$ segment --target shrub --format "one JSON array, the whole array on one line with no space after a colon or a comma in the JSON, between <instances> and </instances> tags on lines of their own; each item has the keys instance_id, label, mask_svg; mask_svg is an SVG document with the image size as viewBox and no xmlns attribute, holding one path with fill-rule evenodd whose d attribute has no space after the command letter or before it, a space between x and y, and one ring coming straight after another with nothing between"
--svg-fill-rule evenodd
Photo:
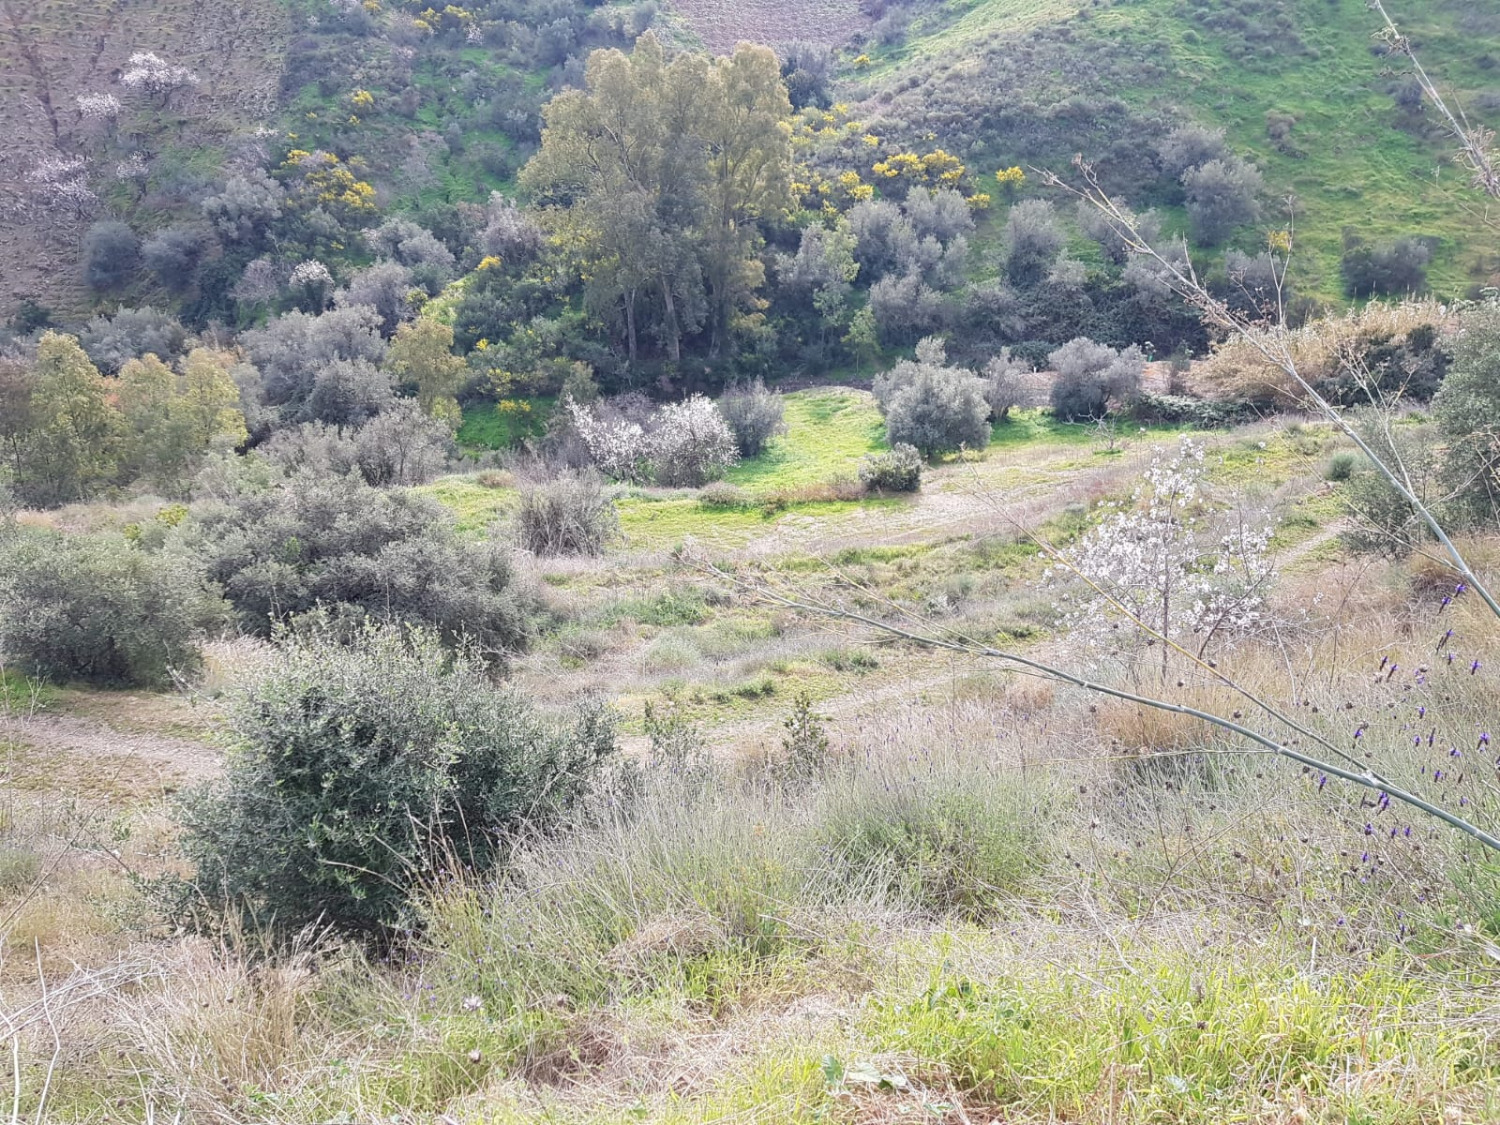
<instances>
[{"instance_id":1,"label":"shrub","mask_svg":"<svg viewBox=\"0 0 1500 1125\"><path fill-rule=\"evenodd\" d=\"M288 934L318 922L344 933L382 941L411 919L410 895L452 861L481 869L496 865L517 830L544 828L596 786L616 747L609 713L592 704L579 707L566 725L545 724L515 690L495 686L472 655L445 651L435 636L421 631L371 627L346 648L324 632L286 638L273 670L233 702L229 720L235 743L223 781L191 794L181 810L184 852L194 865L201 899Z\"/></svg>"},{"instance_id":2,"label":"shrub","mask_svg":"<svg viewBox=\"0 0 1500 1125\"><path fill-rule=\"evenodd\" d=\"M682 402L668 404L660 408L652 419L648 447L652 474L659 485L697 487L722 476L738 460L735 436L713 402L700 395L695 395Z\"/></svg>"},{"instance_id":3,"label":"shrub","mask_svg":"<svg viewBox=\"0 0 1500 1125\"><path fill-rule=\"evenodd\" d=\"M1325 478L1332 482L1342 482L1350 479L1358 463L1358 458L1354 452L1345 450L1334 454L1330 459L1325 471Z\"/></svg>"},{"instance_id":4,"label":"shrub","mask_svg":"<svg viewBox=\"0 0 1500 1125\"><path fill-rule=\"evenodd\" d=\"M1002 348L1001 352L988 361L983 372L984 395L989 408L991 421L998 422L1007 420L1010 410L1021 404L1025 399L1027 386L1026 378L1032 370L1028 364L1012 355L1010 348Z\"/></svg>"},{"instance_id":5,"label":"shrub","mask_svg":"<svg viewBox=\"0 0 1500 1125\"><path fill-rule=\"evenodd\" d=\"M785 433L784 404L781 395L766 388L763 381L758 378L752 383L731 386L718 402L719 411L733 433L740 456L753 457L762 452L772 438Z\"/></svg>"},{"instance_id":6,"label":"shrub","mask_svg":"<svg viewBox=\"0 0 1500 1125\"><path fill-rule=\"evenodd\" d=\"M470 642L489 657L521 649L529 639L533 598L519 582L502 543L475 544L459 539L446 512L434 501L404 490L377 490L355 477L317 479L303 472L276 487L238 495L227 502L198 505L182 536L204 559L209 577L220 585L247 631L269 636L277 624L321 606L341 620L421 623L449 643Z\"/></svg>"},{"instance_id":7,"label":"shrub","mask_svg":"<svg viewBox=\"0 0 1500 1125\"><path fill-rule=\"evenodd\" d=\"M207 242L202 231L192 227L170 226L147 239L141 247L141 261L165 288L180 293L191 285L194 273L207 248Z\"/></svg>"},{"instance_id":8,"label":"shrub","mask_svg":"<svg viewBox=\"0 0 1500 1125\"><path fill-rule=\"evenodd\" d=\"M1190 170L1212 161L1222 161L1228 157L1223 130L1216 130L1195 124L1188 124L1176 128L1158 143L1157 150L1164 173L1173 179L1180 179Z\"/></svg>"},{"instance_id":9,"label":"shrub","mask_svg":"<svg viewBox=\"0 0 1500 1125\"><path fill-rule=\"evenodd\" d=\"M1450 493L1448 518L1467 526L1493 524L1500 516L1500 430L1500 305L1492 303L1466 314L1452 344L1453 363L1445 381L1433 401L1433 419L1447 447L1442 473Z\"/></svg>"},{"instance_id":10,"label":"shrub","mask_svg":"<svg viewBox=\"0 0 1500 1125\"><path fill-rule=\"evenodd\" d=\"M368 484L379 486L407 486L423 484L444 469L452 442L452 430L448 423L428 415L416 400L400 399L359 428L354 438L354 460Z\"/></svg>"},{"instance_id":11,"label":"shrub","mask_svg":"<svg viewBox=\"0 0 1500 1125\"><path fill-rule=\"evenodd\" d=\"M1255 167L1236 158L1212 160L1189 170L1183 177L1188 217L1194 240L1203 245L1216 245L1224 241L1237 228L1256 219L1260 212L1257 197L1263 186L1262 176Z\"/></svg>"},{"instance_id":12,"label":"shrub","mask_svg":"<svg viewBox=\"0 0 1500 1125\"><path fill-rule=\"evenodd\" d=\"M1016 285L1032 285L1044 278L1065 244L1065 237L1057 224L1055 212L1051 203L1039 200L1025 200L1013 206L1007 218L1005 233L1006 252L1005 267L1007 275Z\"/></svg>"},{"instance_id":13,"label":"shrub","mask_svg":"<svg viewBox=\"0 0 1500 1125\"><path fill-rule=\"evenodd\" d=\"M708 484L700 492L699 501L705 508L738 509L749 507L754 503L752 496L738 486L721 481Z\"/></svg>"},{"instance_id":14,"label":"shrub","mask_svg":"<svg viewBox=\"0 0 1500 1125\"><path fill-rule=\"evenodd\" d=\"M899 277L893 275L885 277L870 287L868 308L878 328L880 339L892 343L908 343L915 337L936 327L942 317L942 297L915 272Z\"/></svg>"},{"instance_id":15,"label":"shrub","mask_svg":"<svg viewBox=\"0 0 1500 1125\"><path fill-rule=\"evenodd\" d=\"M86 277L89 285L98 290L112 289L126 280L136 267L139 255L139 240L129 226L122 222L110 220L94 223L85 234L83 252Z\"/></svg>"},{"instance_id":16,"label":"shrub","mask_svg":"<svg viewBox=\"0 0 1500 1125\"><path fill-rule=\"evenodd\" d=\"M914 446L907 444L896 444L888 451L876 454L868 454L862 459L859 470L859 480L867 489L883 492L913 492L919 490L923 463L921 455Z\"/></svg>"},{"instance_id":17,"label":"shrub","mask_svg":"<svg viewBox=\"0 0 1500 1125\"><path fill-rule=\"evenodd\" d=\"M1125 228L1088 201L1080 201L1077 208L1078 223L1084 234L1099 245L1105 257L1118 266L1130 261L1131 253ZM1141 240L1153 246L1161 236L1161 221L1156 212L1150 211L1137 215L1127 210L1126 214L1133 222Z\"/></svg>"},{"instance_id":18,"label":"shrub","mask_svg":"<svg viewBox=\"0 0 1500 1125\"><path fill-rule=\"evenodd\" d=\"M392 375L364 359L337 359L326 364L315 374L309 395L298 417L339 427L358 427L374 417L394 401L394 391Z\"/></svg>"},{"instance_id":19,"label":"shrub","mask_svg":"<svg viewBox=\"0 0 1500 1125\"><path fill-rule=\"evenodd\" d=\"M1353 297L1413 295L1426 290L1426 269L1432 257L1432 247L1422 239L1406 236L1389 243L1367 246L1358 238L1346 238L1344 253L1341 262L1341 272L1346 291Z\"/></svg>"},{"instance_id":20,"label":"shrub","mask_svg":"<svg viewBox=\"0 0 1500 1125\"><path fill-rule=\"evenodd\" d=\"M619 519L614 502L605 492L599 475L593 470L565 472L552 480L523 487L514 523L521 546L538 555L601 555L609 543L619 535Z\"/></svg>"},{"instance_id":21,"label":"shrub","mask_svg":"<svg viewBox=\"0 0 1500 1125\"><path fill-rule=\"evenodd\" d=\"M817 776L828 767L830 743L827 732L828 717L815 711L810 693L801 691L795 697L791 714L783 721L782 759L779 764L782 774L789 779L805 779Z\"/></svg>"},{"instance_id":22,"label":"shrub","mask_svg":"<svg viewBox=\"0 0 1500 1125\"><path fill-rule=\"evenodd\" d=\"M200 580L184 559L143 552L118 535L66 535L50 533L20 534L4 545L0 568L0 650L30 674L60 681L80 681L104 685L160 688L169 686L175 674L193 674L201 664L195 641L200 627L213 619L214 601L203 592Z\"/></svg>"},{"instance_id":23,"label":"shrub","mask_svg":"<svg viewBox=\"0 0 1500 1125\"><path fill-rule=\"evenodd\" d=\"M101 371L111 374L118 373L127 361L153 354L169 364L187 351L187 334L181 323L170 313L147 307L143 308L121 308L112 315L98 315L90 319L79 336L79 344Z\"/></svg>"},{"instance_id":24,"label":"shrub","mask_svg":"<svg viewBox=\"0 0 1500 1125\"><path fill-rule=\"evenodd\" d=\"M1139 422L1173 425L1185 425L1200 429L1227 428L1253 420L1255 411L1247 404L1230 401L1209 401L1189 396L1140 392L1131 405L1131 416Z\"/></svg>"},{"instance_id":25,"label":"shrub","mask_svg":"<svg viewBox=\"0 0 1500 1125\"><path fill-rule=\"evenodd\" d=\"M1118 351L1083 337L1077 337L1048 355L1048 364L1056 373L1051 394L1052 407L1057 417L1067 421L1096 419L1106 415L1110 398L1134 395L1138 391L1144 362L1138 348L1134 346Z\"/></svg>"},{"instance_id":26,"label":"shrub","mask_svg":"<svg viewBox=\"0 0 1500 1125\"><path fill-rule=\"evenodd\" d=\"M929 337L918 344L916 361L903 361L876 379L874 391L886 419L887 435L892 444L908 443L927 456L964 447L983 449L989 444L989 410L984 383L969 370L947 366L943 340Z\"/></svg>"},{"instance_id":27,"label":"shrub","mask_svg":"<svg viewBox=\"0 0 1500 1125\"><path fill-rule=\"evenodd\" d=\"M355 306L313 315L294 311L269 321L265 327L243 333L241 340L252 362L262 372L264 397L269 406L281 407L288 418L300 414L312 392L319 372L336 360L363 360L376 365L384 358L386 348L379 334L379 314L369 307Z\"/></svg>"},{"instance_id":28,"label":"shrub","mask_svg":"<svg viewBox=\"0 0 1500 1125\"><path fill-rule=\"evenodd\" d=\"M1354 550L1375 553L1391 558L1403 558L1431 535L1413 504L1364 458L1357 458L1348 479L1338 486L1338 495L1351 517L1351 526L1341 537ZM1378 426L1363 426L1361 435L1387 465L1399 464L1414 493L1431 509L1437 503L1442 467L1429 426L1388 431Z\"/></svg>"},{"instance_id":29,"label":"shrub","mask_svg":"<svg viewBox=\"0 0 1500 1125\"><path fill-rule=\"evenodd\" d=\"M411 296L414 286L413 272L405 266L393 261L379 261L353 275L347 286L336 291L334 295L335 306L341 309L363 307L374 309L378 316L382 335L388 338L394 334L399 326L413 315Z\"/></svg>"}]
</instances>

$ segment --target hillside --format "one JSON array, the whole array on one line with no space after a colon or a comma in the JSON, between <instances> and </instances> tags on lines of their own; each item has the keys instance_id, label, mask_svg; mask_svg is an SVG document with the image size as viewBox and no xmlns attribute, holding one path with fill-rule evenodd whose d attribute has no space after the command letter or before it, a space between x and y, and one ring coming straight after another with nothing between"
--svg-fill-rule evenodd
<instances>
[{"instance_id":1,"label":"hillside","mask_svg":"<svg viewBox=\"0 0 1500 1125\"><path fill-rule=\"evenodd\" d=\"M1263 226L1287 226L1289 197L1298 237L1295 274L1307 293L1330 299L1340 296L1339 260L1346 229L1373 243L1411 234L1434 241L1431 282L1436 292L1455 295L1500 279L1500 259L1492 244L1471 238L1478 217L1460 173L1450 164L1451 142L1411 88L1401 61L1380 54L1377 17L1359 0L1235 0L1225 4L1162 0L1086 4L1067 0L950 0L935 6L917 5L905 40L868 50L872 66L845 70L838 91L877 132L955 152L978 169L1021 165L1066 171L1075 152L1099 163L1107 181L1130 196L1142 188L1141 162L1172 123L1190 119L1226 130L1233 149L1251 158L1266 174ZM1477 122L1500 125L1500 13L1460 0L1410 0L1391 9L1427 65ZM675 6L709 45L724 47L723 12L734 11L734 34L779 44L800 36L796 26L821 6L730 5L681 0ZM1174 207L1174 200L1135 195L1132 204ZM1259 235L1247 231L1241 242L1253 252L1264 247ZM840 21L826 14L815 37L825 37Z\"/></svg>"},{"instance_id":2,"label":"hillside","mask_svg":"<svg viewBox=\"0 0 1500 1125\"><path fill-rule=\"evenodd\" d=\"M0 305L8 312L24 296L75 315L87 309L89 298L75 264L83 226L101 207L87 195L103 195L107 204L125 206L149 186L102 160L113 139L140 153L154 175L149 185L165 205L218 165L223 143L231 136L277 119L282 62L291 27L288 8L279 0L239 0L209 3L187 0L8 0L0 6L0 130L7 140L0 148ZM76 102L80 96L122 92L120 77L135 52L151 52L197 75L197 85L176 91L159 106L156 96L125 97L117 116L86 118Z\"/></svg>"},{"instance_id":3,"label":"hillside","mask_svg":"<svg viewBox=\"0 0 1500 1125\"><path fill-rule=\"evenodd\" d=\"M1430 278L1437 293L1459 294L1500 277L1494 246L1473 238L1477 214L1462 174L1449 161L1453 145L1419 98L1412 100L1402 63L1379 55L1376 17L1355 0L1249 0L1213 5L1156 0L1100 6L985 0L952 6L883 62L870 92L884 115L966 142L999 168L1017 162L1062 169L1074 151L1101 162L1107 177L1114 170L1129 191L1128 162L1118 148L1148 141L1157 120L1182 114L1226 130L1233 147L1263 168L1267 184L1264 224L1279 227L1296 222L1298 275L1306 289L1329 298L1339 295L1338 262L1346 229L1372 243L1410 234L1436 241ZM1500 105L1500 13L1449 0L1414 0L1394 10L1428 65L1478 120L1496 124ZM1019 117L1035 112L1063 123L1053 131L1029 129ZM1245 247L1259 249L1258 236L1249 234Z\"/></svg>"}]
</instances>

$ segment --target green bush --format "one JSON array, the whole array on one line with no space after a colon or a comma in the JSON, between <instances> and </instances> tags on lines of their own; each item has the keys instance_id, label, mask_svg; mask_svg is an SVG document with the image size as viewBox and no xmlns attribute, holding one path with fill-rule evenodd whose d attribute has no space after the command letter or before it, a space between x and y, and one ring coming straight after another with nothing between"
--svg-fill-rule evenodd
<instances>
[{"instance_id":1,"label":"green bush","mask_svg":"<svg viewBox=\"0 0 1500 1125\"><path fill-rule=\"evenodd\" d=\"M474 544L459 538L448 515L437 502L406 490L373 488L354 477L322 479L303 473L278 486L233 497L226 503L200 504L183 530L184 539L204 557L210 579L220 584L246 630L268 636L277 624L321 606L345 619L416 623L435 629L450 645L466 638L494 657L521 649L529 640L535 604L529 589L519 582L503 543Z\"/></svg>"},{"instance_id":2,"label":"green bush","mask_svg":"<svg viewBox=\"0 0 1500 1125\"><path fill-rule=\"evenodd\" d=\"M920 453L914 446L907 444L897 444L887 452L866 455L862 460L859 469L859 480L867 490L889 492L913 492L920 489L923 462Z\"/></svg>"},{"instance_id":3,"label":"green bush","mask_svg":"<svg viewBox=\"0 0 1500 1125\"><path fill-rule=\"evenodd\" d=\"M288 933L318 922L344 933L384 941L408 920L411 892L440 878L444 864L455 862L481 870L497 864L517 831L545 828L599 784L616 748L611 715L596 704L581 704L565 724L544 723L516 690L495 685L473 655L446 650L434 634L413 628L365 626L352 645L340 644L324 629L284 636L276 667L234 701L229 715L234 744L223 780L190 794L182 806L183 846L196 871L196 890L206 903Z\"/></svg>"},{"instance_id":4,"label":"green bush","mask_svg":"<svg viewBox=\"0 0 1500 1125\"><path fill-rule=\"evenodd\" d=\"M182 558L144 552L118 534L74 535L45 533L16 535L6 544L0 562L0 650L29 674L58 681L79 681L103 685L169 687L174 675L192 675L201 666L196 641L200 628L215 621L220 604L206 593L195 570Z\"/></svg>"},{"instance_id":5,"label":"green bush","mask_svg":"<svg viewBox=\"0 0 1500 1125\"><path fill-rule=\"evenodd\" d=\"M1084 337L1076 337L1048 355L1048 366L1056 372L1051 394L1051 404L1056 416L1066 421L1094 420L1107 415L1111 399L1131 399L1138 393L1144 362L1139 349L1133 345L1119 352Z\"/></svg>"},{"instance_id":6,"label":"green bush","mask_svg":"<svg viewBox=\"0 0 1500 1125\"><path fill-rule=\"evenodd\" d=\"M1353 474L1359 459L1352 451L1340 451L1331 457L1325 472L1326 479L1333 482L1348 481Z\"/></svg>"},{"instance_id":7,"label":"green bush","mask_svg":"<svg viewBox=\"0 0 1500 1125\"><path fill-rule=\"evenodd\" d=\"M1229 401L1211 401L1194 398L1189 396L1140 392L1133 402L1131 413L1134 419L1144 423L1191 426L1200 429L1228 428L1252 420L1256 414L1247 403Z\"/></svg>"},{"instance_id":8,"label":"green bush","mask_svg":"<svg viewBox=\"0 0 1500 1125\"><path fill-rule=\"evenodd\" d=\"M773 437L786 433L783 398L779 393L769 390L758 377L753 383L732 385L718 401L719 410L733 434L741 457L753 457L762 453Z\"/></svg>"}]
</instances>

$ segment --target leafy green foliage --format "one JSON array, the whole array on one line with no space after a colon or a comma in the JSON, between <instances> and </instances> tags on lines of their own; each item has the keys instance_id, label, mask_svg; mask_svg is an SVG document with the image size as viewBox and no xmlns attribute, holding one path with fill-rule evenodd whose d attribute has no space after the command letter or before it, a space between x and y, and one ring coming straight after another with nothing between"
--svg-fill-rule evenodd
<instances>
[{"instance_id":1,"label":"leafy green foliage","mask_svg":"<svg viewBox=\"0 0 1500 1125\"><path fill-rule=\"evenodd\" d=\"M867 455L860 464L859 477L861 484L870 491L885 492L914 492L920 488L923 462L920 452L911 444L897 443L889 451Z\"/></svg>"},{"instance_id":2,"label":"leafy green foliage","mask_svg":"<svg viewBox=\"0 0 1500 1125\"><path fill-rule=\"evenodd\" d=\"M717 402L720 414L733 433L740 457L754 457L760 455L772 439L786 432L785 406L781 395L768 389L758 377L753 383L731 386Z\"/></svg>"},{"instance_id":3,"label":"leafy green foliage","mask_svg":"<svg viewBox=\"0 0 1500 1125\"><path fill-rule=\"evenodd\" d=\"M909 444L926 456L963 448L980 449L988 445L990 408L984 382L967 369L948 366L942 339L928 338L919 343L915 361L903 361L876 378L875 393L886 417L887 435L892 444Z\"/></svg>"},{"instance_id":4,"label":"leafy green foliage","mask_svg":"<svg viewBox=\"0 0 1500 1125\"><path fill-rule=\"evenodd\" d=\"M1465 319L1464 329L1452 343L1453 363L1442 386L1433 401L1433 418L1447 446L1443 474L1451 496L1449 507L1452 518L1462 525L1477 526L1492 524L1500 515L1500 426L1500 307L1493 302L1471 312Z\"/></svg>"},{"instance_id":5,"label":"leafy green foliage","mask_svg":"<svg viewBox=\"0 0 1500 1125\"><path fill-rule=\"evenodd\" d=\"M612 722L605 709L586 703L561 725L543 721L516 691L494 685L474 655L447 650L434 635L420 630L368 627L348 647L321 630L283 637L275 668L234 702L230 722L235 742L224 780L193 794L183 807L184 850L196 868L196 887L205 900L289 934L316 922L345 933L382 941L412 919L410 896L453 862L485 870L501 861L513 833L544 828L593 789L616 750Z\"/></svg>"},{"instance_id":6,"label":"leafy green foliage","mask_svg":"<svg viewBox=\"0 0 1500 1125\"><path fill-rule=\"evenodd\" d=\"M183 530L186 541L200 553L211 579L220 584L246 630L270 636L277 624L321 606L341 619L416 623L429 627L447 643L469 642L495 660L524 646L530 634L535 599L516 575L503 543L472 544L459 538L439 504L406 489L376 490L354 477L323 479L298 474L272 488L244 493L224 502L201 504Z\"/></svg>"},{"instance_id":7,"label":"leafy green foliage","mask_svg":"<svg viewBox=\"0 0 1500 1125\"><path fill-rule=\"evenodd\" d=\"M215 619L215 600L206 593L189 560L176 555L148 554L117 534L90 535L23 532L0 544L0 648L27 673L60 682L77 681L109 686L168 688L175 676L192 676L201 664L197 643L201 630Z\"/></svg>"},{"instance_id":8,"label":"leafy green foliage","mask_svg":"<svg viewBox=\"0 0 1500 1125\"><path fill-rule=\"evenodd\" d=\"M1133 396L1138 389L1144 364L1139 349L1133 346L1120 351L1079 336L1048 356L1048 365L1057 372L1051 395L1053 410L1058 417L1068 421L1097 419L1106 415L1111 399Z\"/></svg>"}]
</instances>

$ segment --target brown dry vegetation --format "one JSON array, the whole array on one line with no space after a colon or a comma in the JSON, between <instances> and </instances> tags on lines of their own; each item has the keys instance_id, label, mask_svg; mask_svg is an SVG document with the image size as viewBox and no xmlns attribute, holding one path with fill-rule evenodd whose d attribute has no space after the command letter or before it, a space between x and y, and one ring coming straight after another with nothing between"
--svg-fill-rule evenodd
<instances>
[{"instance_id":1,"label":"brown dry vegetation","mask_svg":"<svg viewBox=\"0 0 1500 1125\"><path fill-rule=\"evenodd\" d=\"M82 279L63 265L74 261L85 223L61 216L38 222L29 199L28 173L45 157L86 153L91 125L80 122L74 99L81 94L113 92L127 105L116 128L131 129L138 108L118 84L118 75L132 52L150 51L197 72L202 84L172 96L170 117L178 126L164 144L187 151L215 144L236 127L270 123L275 113L281 57L288 30L285 7L276 0L248 0L235 4L198 3L187 0L8 0L0 6L0 135L6 137L0 155L0 306L29 296L69 317L86 311Z\"/></svg>"},{"instance_id":2,"label":"brown dry vegetation","mask_svg":"<svg viewBox=\"0 0 1500 1125\"><path fill-rule=\"evenodd\" d=\"M681 13L695 37L713 52L728 53L741 41L777 45L800 42L840 46L869 24L857 0L807 0L793 4L782 0L674 0L672 7Z\"/></svg>"}]
</instances>

